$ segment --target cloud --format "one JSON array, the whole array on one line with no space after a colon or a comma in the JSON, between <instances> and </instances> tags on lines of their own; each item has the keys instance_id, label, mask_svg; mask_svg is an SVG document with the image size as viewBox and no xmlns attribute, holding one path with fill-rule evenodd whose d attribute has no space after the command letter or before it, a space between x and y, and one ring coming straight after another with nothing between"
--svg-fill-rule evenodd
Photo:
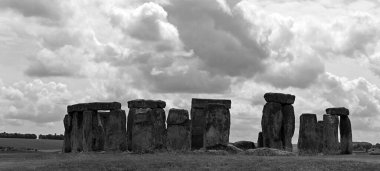
<instances>
[{"instance_id":1,"label":"cloud","mask_svg":"<svg viewBox=\"0 0 380 171\"><path fill-rule=\"evenodd\" d=\"M30 121L38 123L43 123L59 121L63 118L62 117L66 112L66 106L70 100L70 93L67 88L66 84L51 82L45 83L40 80L35 80L31 82L17 82L10 86L6 86L4 85L0 87L0 98L4 100L4 102L0 107L3 112L3 119L13 119Z\"/></svg>"},{"instance_id":2,"label":"cloud","mask_svg":"<svg viewBox=\"0 0 380 171\"><path fill-rule=\"evenodd\" d=\"M33 58L32 63L25 71L25 74L29 76L40 77L63 76L77 76L81 74L82 67L85 63L86 57L85 59L86 54L81 49L75 48L71 46L66 46L55 51L52 51L48 49L43 49Z\"/></svg>"},{"instance_id":3,"label":"cloud","mask_svg":"<svg viewBox=\"0 0 380 171\"><path fill-rule=\"evenodd\" d=\"M32 0L34 1L26 0L20 0L16 1L12 0L1 0L0 3L0 8L5 9L10 9L20 13L24 16L27 17L39 17L48 19L53 21L56 20L60 20L62 17L63 12L60 7L60 1L56 0Z\"/></svg>"}]
</instances>

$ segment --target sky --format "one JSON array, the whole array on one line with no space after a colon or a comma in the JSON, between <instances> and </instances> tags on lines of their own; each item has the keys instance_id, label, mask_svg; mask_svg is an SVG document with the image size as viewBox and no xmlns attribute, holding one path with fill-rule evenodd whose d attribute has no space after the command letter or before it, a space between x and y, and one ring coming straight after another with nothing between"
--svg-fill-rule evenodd
<instances>
[{"instance_id":1,"label":"sky","mask_svg":"<svg viewBox=\"0 0 380 171\"><path fill-rule=\"evenodd\" d=\"M171 108L182 108L190 110L192 98L215 98L232 100L230 141L247 140L257 142L257 136L261 129L262 108L265 103L263 96L266 92L278 92L296 95L295 105L296 127L293 143L298 143L299 116L303 113L315 113L320 121L327 107L345 107L349 109L353 132L353 141L380 142L380 1L373 0L339 0L335 1L323 0L266 0L119 0L0 0L0 131L41 134L64 133L63 118L66 113L66 106L70 104L98 101L117 101L122 103L124 109L128 112L127 101L135 99L158 99L166 101L166 112Z\"/></svg>"}]
</instances>

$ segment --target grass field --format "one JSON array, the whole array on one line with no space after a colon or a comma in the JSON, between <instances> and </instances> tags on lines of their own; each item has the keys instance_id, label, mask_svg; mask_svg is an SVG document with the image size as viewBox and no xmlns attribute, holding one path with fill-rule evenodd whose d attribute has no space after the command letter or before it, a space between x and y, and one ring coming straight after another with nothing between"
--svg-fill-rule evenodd
<instances>
[{"instance_id":1,"label":"grass field","mask_svg":"<svg viewBox=\"0 0 380 171\"><path fill-rule=\"evenodd\" d=\"M351 155L323 156L298 156L278 157L280 156L271 157L249 156L241 154L232 155L216 155L201 153L194 153L190 152L185 154L166 153L146 154L141 155L137 154L123 153L89 153L63 154L50 151L56 151L61 149L62 141L58 140L41 140L0 138L0 146L12 146L18 148L36 148L41 152L0 152L0 170L345 170L380 170L380 156L373 156L362 153Z\"/></svg>"},{"instance_id":2,"label":"grass field","mask_svg":"<svg viewBox=\"0 0 380 171\"><path fill-rule=\"evenodd\" d=\"M30 148L37 149L43 151L56 151L61 149L63 141L61 140L52 140L40 139L42 140L36 139L29 139L9 138L0 138L0 146L6 147L8 146L18 148Z\"/></svg>"},{"instance_id":3,"label":"grass field","mask_svg":"<svg viewBox=\"0 0 380 171\"><path fill-rule=\"evenodd\" d=\"M29 153L20 153L12 152L10 153L0 153L0 169L3 170L287 170L305 170L309 171L318 170L341 170L346 171L355 170L380 170L380 156L360 155L330 156L303 156L281 157L267 157L240 155L224 155L196 154L192 153L186 154L162 153L138 155L140 154L118 153L107 153L103 154L97 153L89 153L67 154L37 152Z\"/></svg>"}]
</instances>

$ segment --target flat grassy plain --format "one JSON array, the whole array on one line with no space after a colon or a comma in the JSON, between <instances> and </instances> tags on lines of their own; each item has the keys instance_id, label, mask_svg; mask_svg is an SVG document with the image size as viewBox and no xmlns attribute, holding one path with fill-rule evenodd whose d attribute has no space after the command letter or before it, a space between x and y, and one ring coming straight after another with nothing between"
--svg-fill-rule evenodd
<instances>
[{"instance_id":1,"label":"flat grassy plain","mask_svg":"<svg viewBox=\"0 0 380 171\"><path fill-rule=\"evenodd\" d=\"M171 153L141 154L119 153L88 153L66 154L47 152L26 152L22 153L18 152L0 153L0 170L287 170L303 170L307 171L322 170L334 170L351 171L364 170L380 170L380 156L360 155L328 156L275 156L271 157L240 155L242 154L230 155L218 155L194 153L181 154Z\"/></svg>"},{"instance_id":2,"label":"flat grassy plain","mask_svg":"<svg viewBox=\"0 0 380 171\"><path fill-rule=\"evenodd\" d=\"M372 156L365 153L361 153L350 155L322 156L265 156L252 156L240 154L219 155L189 152L184 154L176 153L135 154L127 153L87 153L65 154L57 152L50 152L60 150L63 141L55 140L37 140L0 138L0 146L12 146L18 148L35 148L39 150L38 152L0 152L0 170L287 170L303 170L307 171L322 170L340 170L345 171L356 170L373 170L380 171L380 156Z\"/></svg>"}]
</instances>

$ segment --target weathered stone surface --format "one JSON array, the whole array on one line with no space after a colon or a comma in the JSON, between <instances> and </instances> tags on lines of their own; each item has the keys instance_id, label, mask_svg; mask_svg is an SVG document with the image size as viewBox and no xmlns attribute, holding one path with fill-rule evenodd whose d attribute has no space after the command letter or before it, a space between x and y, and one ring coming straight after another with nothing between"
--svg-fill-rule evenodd
<instances>
[{"instance_id":1,"label":"weathered stone surface","mask_svg":"<svg viewBox=\"0 0 380 171\"><path fill-rule=\"evenodd\" d=\"M177 109L171 108L173 109L170 109L168 114L167 123L169 125L183 124L187 122L188 122L189 118L189 114L187 110L181 109Z\"/></svg>"},{"instance_id":2,"label":"weathered stone surface","mask_svg":"<svg viewBox=\"0 0 380 171\"><path fill-rule=\"evenodd\" d=\"M181 109L170 109L169 112L167 120L167 148L168 150L181 151L185 151L190 150L191 144L191 124L189 118L189 114L187 110Z\"/></svg>"},{"instance_id":3,"label":"weathered stone surface","mask_svg":"<svg viewBox=\"0 0 380 171\"><path fill-rule=\"evenodd\" d=\"M282 136L282 141L284 149L291 152L293 150L292 143L292 138L294 134L295 126L295 120L294 109L292 105L282 105L282 112L283 116L282 125L283 129Z\"/></svg>"},{"instance_id":4,"label":"weathered stone surface","mask_svg":"<svg viewBox=\"0 0 380 171\"><path fill-rule=\"evenodd\" d=\"M71 105L70 104L67 108L67 112L69 113L77 111L81 111L94 110L114 110L121 109L121 104L118 102L94 102L90 103L82 103Z\"/></svg>"},{"instance_id":5,"label":"weathered stone surface","mask_svg":"<svg viewBox=\"0 0 380 171\"><path fill-rule=\"evenodd\" d=\"M340 146L341 154L352 154L353 147L352 138L352 133L351 124L350 120L348 116L340 116L340 126L339 124L340 132Z\"/></svg>"},{"instance_id":6,"label":"weathered stone surface","mask_svg":"<svg viewBox=\"0 0 380 171\"><path fill-rule=\"evenodd\" d=\"M318 136L316 131L317 127L317 118L315 114L302 114L300 117L300 122L299 137L297 146L300 154L314 154L318 153L318 144L319 146L318 140Z\"/></svg>"},{"instance_id":7,"label":"weathered stone surface","mask_svg":"<svg viewBox=\"0 0 380 171\"><path fill-rule=\"evenodd\" d=\"M154 150L153 124L151 119L149 119L145 122L134 122L135 120L139 120L142 121L138 118L146 118L146 116L152 116L154 111L150 108L142 109L138 108L140 109L135 109L134 114L130 117L133 117L133 121L132 125L133 124L131 132L131 147L132 151L142 153L155 151ZM139 116L142 115L144 116Z\"/></svg>"},{"instance_id":8,"label":"weathered stone surface","mask_svg":"<svg viewBox=\"0 0 380 171\"><path fill-rule=\"evenodd\" d=\"M71 115L66 114L63 121L65 130L64 135L64 140L62 152L69 153L67 152L71 152L71 134L70 134L72 126L71 121L72 120L70 116Z\"/></svg>"},{"instance_id":9,"label":"weathered stone surface","mask_svg":"<svg viewBox=\"0 0 380 171\"><path fill-rule=\"evenodd\" d=\"M123 151L127 150L127 135L125 126L126 124L126 115L124 110L113 110L113 111L101 114L102 121L101 123L104 130L104 150L107 151ZM97 124L99 123L93 122Z\"/></svg>"},{"instance_id":10,"label":"weathered stone surface","mask_svg":"<svg viewBox=\"0 0 380 171\"><path fill-rule=\"evenodd\" d=\"M152 118L153 120L153 132L154 148L157 149L162 149L166 148L167 131L166 128L166 117L165 112L163 109L159 108L154 110Z\"/></svg>"},{"instance_id":11,"label":"weathered stone surface","mask_svg":"<svg viewBox=\"0 0 380 171\"><path fill-rule=\"evenodd\" d=\"M341 115L339 116L345 115L349 115L349 110L347 108L341 107L338 107L334 108L327 108L326 110L326 114L335 115Z\"/></svg>"},{"instance_id":12,"label":"weathered stone surface","mask_svg":"<svg viewBox=\"0 0 380 171\"><path fill-rule=\"evenodd\" d=\"M166 107L166 103L165 101L157 100L150 100L138 99L136 100L128 101L128 108L149 108L153 109L158 108L164 108Z\"/></svg>"},{"instance_id":13,"label":"weathered stone surface","mask_svg":"<svg viewBox=\"0 0 380 171\"><path fill-rule=\"evenodd\" d=\"M264 147L263 137L262 132L259 132L258 137L258 139L257 144L258 148Z\"/></svg>"},{"instance_id":14,"label":"weathered stone surface","mask_svg":"<svg viewBox=\"0 0 380 171\"><path fill-rule=\"evenodd\" d=\"M241 150L255 149L255 145L254 142L248 141L238 141L232 144L238 148L243 149Z\"/></svg>"},{"instance_id":15,"label":"weathered stone surface","mask_svg":"<svg viewBox=\"0 0 380 171\"><path fill-rule=\"evenodd\" d=\"M317 133L318 147L318 152L321 153L323 148L323 121L318 121L317 123L317 127L316 129Z\"/></svg>"},{"instance_id":16,"label":"weathered stone surface","mask_svg":"<svg viewBox=\"0 0 380 171\"><path fill-rule=\"evenodd\" d=\"M283 148L282 144L281 135L283 115L282 110L282 105L278 103L270 102L269 102L264 105L262 118L261 122L263 139L263 146L266 147L281 149Z\"/></svg>"},{"instance_id":17,"label":"weathered stone surface","mask_svg":"<svg viewBox=\"0 0 380 171\"><path fill-rule=\"evenodd\" d=\"M126 151L126 133L125 126L126 118L124 110L117 109L121 107L120 103L114 102L107 103L105 102L96 102L94 103L77 104L67 108L72 111L64 117L65 133L65 137L63 151L66 152L81 152L100 151L107 150L105 151L115 150ZM101 112L97 110L110 110L110 112Z\"/></svg>"},{"instance_id":18,"label":"weathered stone surface","mask_svg":"<svg viewBox=\"0 0 380 171\"><path fill-rule=\"evenodd\" d=\"M323 150L322 150L324 154L339 154L339 150L338 133L339 119L337 115L323 115Z\"/></svg>"},{"instance_id":19,"label":"weathered stone surface","mask_svg":"<svg viewBox=\"0 0 380 171\"><path fill-rule=\"evenodd\" d=\"M295 156L296 154L292 152L285 151L277 149L270 148L264 147L265 148L250 149L245 151L243 154L255 156Z\"/></svg>"},{"instance_id":20,"label":"weathered stone surface","mask_svg":"<svg viewBox=\"0 0 380 171\"><path fill-rule=\"evenodd\" d=\"M231 107L231 100L221 99L201 99L193 98L192 101L192 106L190 107L195 108L206 108L208 104L221 104L225 105L226 108L230 109Z\"/></svg>"},{"instance_id":21,"label":"weathered stone surface","mask_svg":"<svg viewBox=\"0 0 380 171\"><path fill-rule=\"evenodd\" d=\"M191 148L194 149L199 149L203 147L203 136L205 124L205 110L203 109L195 108L191 108L191 125L192 123L191 130Z\"/></svg>"},{"instance_id":22,"label":"weathered stone surface","mask_svg":"<svg viewBox=\"0 0 380 171\"><path fill-rule=\"evenodd\" d=\"M72 152L79 152L83 151L83 123L82 125L83 117L83 112L73 112L69 114L72 119L72 124L71 133L70 138L71 136L71 143L70 141Z\"/></svg>"},{"instance_id":23,"label":"weathered stone surface","mask_svg":"<svg viewBox=\"0 0 380 171\"><path fill-rule=\"evenodd\" d=\"M265 92L264 97L267 102L273 102L283 104L293 104L295 100L295 96L290 94L276 93L266 93Z\"/></svg>"},{"instance_id":24,"label":"weathered stone surface","mask_svg":"<svg viewBox=\"0 0 380 171\"><path fill-rule=\"evenodd\" d=\"M244 150L240 148L235 146L236 145L230 144L228 144L225 150L230 153L235 154L239 153L244 151Z\"/></svg>"},{"instance_id":25,"label":"weathered stone surface","mask_svg":"<svg viewBox=\"0 0 380 171\"><path fill-rule=\"evenodd\" d=\"M231 102L230 100L216 99L199 99L194 98L192 99L191 114L191 125L192 123L191 129L192 127L191 136L191 148L194 149L199 149L203 147L204 139L203 139L205 128L205 121L206 109L209 103L210 104L220 104L224 105L227 109L231 109Z\"/></svg>"},{"instance_id":26,"label":"weathered stone surface","mask_svg":"<svg viewBox=\"0 0 380 171\"><path fill-rule=\"evenodd\" d=\"M151 152L155 150L165 148L166 140L165 114L164 110L160 108L153 109L151 108L139 108L134 110L132 116L131 114L133 125L131 131L131 143L132 151L142 153L147 152Z\"/></svg>"},{"instance_id":27,"label":"weathered stone surface","mask_svg":"<svg viewBox=\"0 0 380 171\"><path fill-rule=\"evenodd\" d=\"M189 121L185 123L184 123L181 125L168 125L167 130L167 148L168 150L177 151L186 151L190 150L191 146L191 132L190 123Z\"/></svg>"},{"instance_id":28,"label":"weathered stone surface","mask_svg":"<svg viewBox=\"0 0 380 171\"><path fill-rule=\"evenodd\" d=\"M133 121L134 117L133 117L136 113L137 109L135 108L130 108L128 113L127 120L127 147L129 151L132 151L132 135L133 123L134 123Z\"/></svg>"},{"instance_id":29,"label":"weathered stone surface","mask_svg":"<svg viewBox=\"0 0 380 171\"><path fill-rule=\"evenodd\" d=\"M222 145L227 146L229 142L230 126L230 114L229 110L225 105L221 104L209 104L206 109L206 116L205 121L206 119L204 135L203 141L204 139L204 144L203 144L206 149L211 149L215 146Z\"/></svg>"}]
</instances>

